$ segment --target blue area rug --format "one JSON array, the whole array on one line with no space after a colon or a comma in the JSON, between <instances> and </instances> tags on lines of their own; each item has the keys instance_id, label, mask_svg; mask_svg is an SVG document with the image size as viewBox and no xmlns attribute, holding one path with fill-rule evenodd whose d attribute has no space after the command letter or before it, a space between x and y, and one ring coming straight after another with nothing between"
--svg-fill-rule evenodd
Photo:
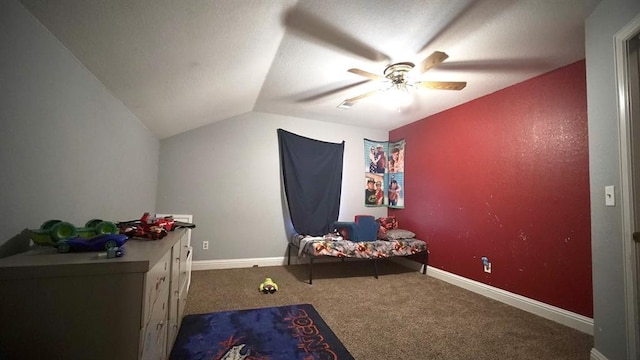
<instances>
[{"instance_id":1,"label":"blue area rug","mask_svg":"<svg viewBox=\"0 0 640 360\"><path fill-rule=\"evenodd\" d=\"M170 360L215 360L220 359L255 360L296 359L303 360L324 359L354 359L310 303L289 306L231 311L186 316L183 321L170 356Z\"/></svg>"}]
</instances>

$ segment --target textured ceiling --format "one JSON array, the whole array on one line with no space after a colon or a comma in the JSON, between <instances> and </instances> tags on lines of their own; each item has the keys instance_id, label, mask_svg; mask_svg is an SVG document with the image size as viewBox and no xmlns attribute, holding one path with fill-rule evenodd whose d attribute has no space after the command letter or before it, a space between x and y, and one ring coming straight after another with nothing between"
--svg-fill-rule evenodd
<instances>
[{"instance_id":1,"label":"textured ceiling","mask_svg":"<svg viewBox=\"0 0 640 360\"><path fill-rule=\"evenodd\" d=\"M336 1L238 0L210 1L192 0L19 0L23 5L71 51L79 60L160 139L251 111L258 111L388 130L420 119L584 58L584 21L599 0L414 0L346 0ZM347 72L351 67L378 74L390 63L404 61L417 63L437 49L450 55L445 62L420 76L421 81L467 81L467 87L460 91L420 89L412 92L413 103L399 110L386 105L383 95L363 99L349 109L336 108L344 100L379 88L381 83Z\"/></svg>"}]
</instances>

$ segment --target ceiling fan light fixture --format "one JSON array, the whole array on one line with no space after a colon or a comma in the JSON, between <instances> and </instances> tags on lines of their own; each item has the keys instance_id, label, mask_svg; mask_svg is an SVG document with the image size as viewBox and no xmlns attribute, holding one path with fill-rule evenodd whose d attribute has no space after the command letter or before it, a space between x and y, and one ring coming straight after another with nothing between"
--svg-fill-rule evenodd
<instances>
[{"instance_id":1,"label":"ceiling fan light fixture","mask_svg":"<svg viewBox=\"0 0 640 360\"><path fill-rule=\"evenodd\" d=\"M402 107L410 104L413 99L413 94L409 88L422 89L453 90L461 90L466 87L466 82L455 81L419 81L411 75L416 65L411 62L399 62L387 66L384 70L382 76L360 69L352 68L347 71L382 83L383 87L373 91L353 97L344 101L337 107L348 109L358 101L371 96L381 93L386 94L384 103L387 103L400 111ZM436 66L448 58L446 53L439 51L435 51L419 64L419 75Z\"/></svg>"},{"instance_id":2,"label":"ceiling fan light fixture","mask_svg":"<svg viewBox=\"0 0 640 360\"><path fill-rule=\"evenodd\" d=\"M392 84L405 84L408 80L407 74L416 66L410 62L401 62L399 63L391 64L384 69L384 76L391 81Z\"/></svg>"},{"instance_id":3,"label":"ceiling fan light fixture","mask_svg":"<svg viewBox=\"0 0 640 360\"><path fill-rule=\"evenodd\" d=\"M413 99L408 87L408 83L401 83L397 84L394 84L385 90L385 102L391 107L398 110L411 104Z\"/></svg>"}]
</instances>

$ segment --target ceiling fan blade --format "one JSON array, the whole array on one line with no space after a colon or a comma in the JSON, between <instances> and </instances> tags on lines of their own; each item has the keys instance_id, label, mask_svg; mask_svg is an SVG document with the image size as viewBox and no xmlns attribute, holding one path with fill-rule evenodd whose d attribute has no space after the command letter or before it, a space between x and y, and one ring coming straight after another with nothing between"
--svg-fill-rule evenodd
<instances>
[{"instance_id":1,"label":"ceiling fan blade","mask_svg":"<svg viewBox=\"0 0 640 360\"><path fill-rule=\"evenodd\" d=\"M328 86L324 88L329 90L318 89L314 90L301 94L294 99L298 102L312 102L350 89L364 84L369 82L369 80L363 80L356 83L353 83L337 87Z\"/></svg>"},{"instance_id":2,"label":"ceiling fan blade","mask_svg":"<svg viewBox=\"0 0 640 360\"><path fill-rule=\"evenodd\" d=\"M375 62L388 61L390 58L385 54L364 43L350 34L347 33L308 11L303 9L298 6L293 8L286 12L283 19L284 25L289 29L299 34L318 42L329 45L347 52Z\"/></svg>"},{"instance_id":3,"label":"ceiling fan blade","mask_svg":"<svg viewBox=\"0 0 640 360\"><path fill-rule=\"evenodd\" d=\"M416 82L414 85L419 87L432 89L445 90L461 90L465 88L467 83L465 82L453 82L431 81L422 81L420 82Z\"/></svg>"},{"instance_id":4,"label":"ceiling fan blade","mask_svg":"<svg viewBox=\"0 0 640 360\"><path fill-rule=\"evenodd\" d=\"M375 95L381 91L380 89L372 91L360 95L355 97L344 100L341 104L338 105L339 108L349 108L357 102L367 97L369 97Z\"/></svg>"},{"instance_id":5,"label":"ceiling fan blade","mask_svg":"<svg viewBox=\"0 0 640 360\"><path fill-rule=\"evenodd\" d=\"M360 69L354 68L352 68L347 71L374 80L382 81L385 80L385 77L380 75L374 74Z\"/></svg>"},{"instance_id":6,"label":"ceiling fan blade","mask_svg":"<svg viewBox=\"0 0 640 360\"><path fill-rule=\"evenodd\" d=\"M435 51L421 62L419 72L423 73L427 71L441 63L449 57L446 53L438 51Z\"/></svg>"}]
</instances>

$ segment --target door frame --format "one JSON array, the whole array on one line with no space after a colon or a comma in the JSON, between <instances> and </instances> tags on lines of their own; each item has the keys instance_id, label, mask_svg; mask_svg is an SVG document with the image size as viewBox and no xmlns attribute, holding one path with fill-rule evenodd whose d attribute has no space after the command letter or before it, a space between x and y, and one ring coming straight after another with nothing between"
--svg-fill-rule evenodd
<instances>
[{"instance_id":1,"label":"door frame","mask_svg":"<svg viewBox=\"0 0 640 360\"><path fill-rule=\"evenodd\" d=\"M636 245L632 238L635 227L634 191L633 182L632 133L633 123L629 85L628 56L628 44L631 39L640 32L640 15L638 15L614 36L615 63L619 140L621 179L621 187L620 191L623 244L624 274L626 325L628 339L627 344L627 353L630 359L640 359L640 328L638 324L639 316L638 300L639 292L637 279L640 275L637 270L638 259L636 253ZM639 158L636 165L640 166ZM635 114L637 122L638 114Z\"/></svg>"}]
</instances>

